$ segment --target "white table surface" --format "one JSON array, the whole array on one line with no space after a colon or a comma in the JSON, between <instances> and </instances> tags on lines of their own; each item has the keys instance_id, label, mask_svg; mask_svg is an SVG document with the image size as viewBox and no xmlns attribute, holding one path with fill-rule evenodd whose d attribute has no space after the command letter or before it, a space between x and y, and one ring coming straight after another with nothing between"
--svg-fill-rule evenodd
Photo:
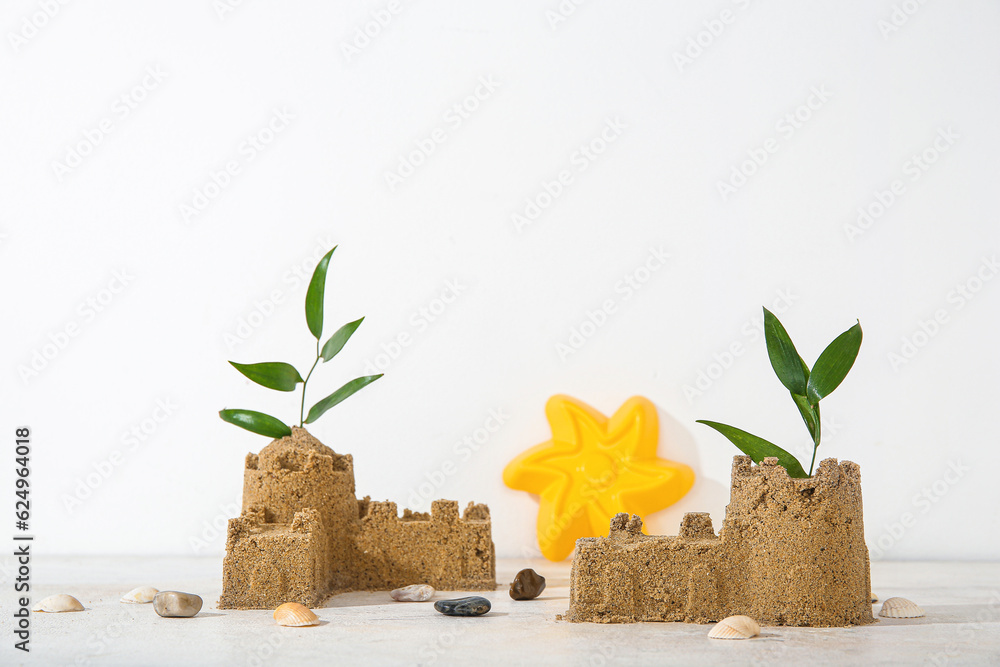
<instances>
[{"instance_id":1,"label":"white table surface","mask_svg":"<svg viewBox=\"0 0 1000 667\"><path fill-rule=\"evenodd\" d=\"M221 558L52 557L33 561L34 601L55 593L69 593L84 602L85 613L32 614L31 652L27 655L13 648L12 583L4 582L0 620L0 665L358 665L381 664L434 665L749 665L1000 664L1000 563L872 563L873 590L882 598L904 596L920 604L927 612L925 619L883 620L870 626L838 629L766 627L759 638L747 641L707 640L708 625L646 623L623 625L573 624L555 619L567 610L569 563L519 560L498 561L498 590L486 594L494 609L482 618L449 618L435 612L430 603L395 603L384 593L350 593L335 597L317 612L324 624L307 628L276 627L269 611L216 610L221 587ZM147 605L119 604L121 594L140 584L197 593L206 600L202 612L193 619L162 619ZM512 574L524 567L533 567L547 578L548 586L539 600L514 603L505 592Z\"/></svg>"}]
</instances>

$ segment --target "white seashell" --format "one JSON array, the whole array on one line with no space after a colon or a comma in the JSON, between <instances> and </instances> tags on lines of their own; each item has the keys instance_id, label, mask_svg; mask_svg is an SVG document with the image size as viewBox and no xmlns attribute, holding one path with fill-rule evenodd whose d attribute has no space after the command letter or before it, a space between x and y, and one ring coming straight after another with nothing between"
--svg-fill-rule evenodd
<instances>
[{"instance_id":1,"label":"white seashell","mask_svg":"<svg viewBox=\"0 0 1000 667\"><path fill-rule=\"evenodd\" d=\"M75 597L65 594L60 594L47 597L38 602L32 609L32 611L39 612L57 613L64 612L73 612L84 611L84 607Z\"/></svg>"},{"instance_id":2,"label":"white seashell","mask_svg":"<svg viewBox=\"0 0 1000 667\"><path fill-rule=\"evenodd\" d=\"M880 600L875 592L871 593L871 602L872 604L876 603Z\"/></svg>"},{"instance_id":3,"label":"white seashell","mask_svg":"<svg viewBox=\"0 0 1000 667\"><path fill-rule=\"evenodd\" d=\"M755 620L747 616L738 615L726 618L715 625L708 634L708 638L719 639L747 639L758 635L760 631L760 627Z\"/></svg>"},{"instance_id":4,"label":"white seashell","mask_svg":"<svg viewBox=\"0 0 1000 667\"><path fill-rule=\"evenodd\" d=\"M120 603L138 604L151 603L156 595L159 591L155 588L147 586L143 586L134 589L123 595L120 599Z\"/></svg>"},{"instance_id":5,"label":"white seashell","mask_svg":"<svg viewBox=\"0 0 1000 667\"><path fill-rule=\"evenodd\" d=\"M415 584L391 591L390 594L393 600L405 602L423 602L428 600L435 594L435 589L431 586L427 584Z\"/></svg>"},{"instance_id":6,"label":"white seashell","mask_svg":"<svg viewBox=\"0 0 1000 667\"><path fill-rule=\"evenodd\" d=\"M299 627L317 625L319 620L316 614L312 612L309 608L299 603L290 602L281 605L273 612L273 617L278 625L290 627Z\"/></svg>"},{"instance_id":7,"label":"white seashell","mask_svg":"<svg viewBox=\"0 0 1000 667\"><path fill-rule=\"evenodd\" d=\"M880 617L889 618L914 618L926 616L924 610L912 601L899 597L892 597L885 600L878 614Z\"/></svg>"}]
</instances>

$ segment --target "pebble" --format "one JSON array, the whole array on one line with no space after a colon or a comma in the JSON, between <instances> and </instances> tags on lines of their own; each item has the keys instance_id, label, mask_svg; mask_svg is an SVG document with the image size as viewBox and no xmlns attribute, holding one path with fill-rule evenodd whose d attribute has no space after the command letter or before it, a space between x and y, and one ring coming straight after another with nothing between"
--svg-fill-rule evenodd
<instances>
[{"instance_id":1,"label":"pebble","mask_svg":"<svg viewBox=\"0 0 1000 667\"><path fill-rule=\"evenodd\" d=\"M183 618L195 616L201 610L203 603L202 598L194 594L175 591L161 591L154 596L153 601L154 610L160 617L179 617Z\"/></svg>"},{"instance_id":2,"label":"pebble","mask_svg":"<svg viewBox=\"0 0 1000 667\"><path fill-rule=\"evenodd\" d=\"M513 600L530 600L539 596L545 588L546 585L545 578L530 568L519 571L510 585L509 594Z\"/></svg>"},{"instance_id":3,"label":"pebble","mask_svg":"<svg viewBox=\"0 0 1000 667\"><path fill-rule=\"evenodd\" d=\"M434 595L435 590L432 586L425 584L410 585L391 591L390 594L393 600L404 602L423 602L428 600Z\"/></svg>"},{"instance_id":4,"label":"pebble","mask_svg":"<svg viewBox=\"0 0 1000 667\"><path fill-rule=\"evenodd\" d=\"M471 596L462 598L436 601L434 606L437 611L443 614L451 616L480 616L485 614L491 610L491 603L485 598L477 596Z\"/></svg>"}]
</instances>

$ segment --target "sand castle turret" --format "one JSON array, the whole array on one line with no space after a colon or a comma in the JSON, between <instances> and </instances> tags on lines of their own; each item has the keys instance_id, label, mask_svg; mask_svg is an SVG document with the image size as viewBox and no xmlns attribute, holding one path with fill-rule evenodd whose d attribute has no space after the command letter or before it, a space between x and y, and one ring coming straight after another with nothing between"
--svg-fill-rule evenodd
<instances>
[{"instance_id":1,"label":"sand castle turret","mask_svg":"<svg viewBox=\"0 0 1000 667\"><path fill-rule=\"evenodd\" d=\"M824 459L813 478L792 480L774 458L765 459L760 466L752 466L748 456L734 458L730 503L722 529L717 537L706 513L685 514L678 537L642 535L640 518L619 514L612 521L608 537L579 539L571 577L571 600L568 618L573 621L614 622L661 621L714 622L731 615L749 615L765 625L836 626L871 623L869 559L865 544L859 467L855 463Z\"/></svg>"},{"instance_id":2,"label":"sand castle turret","mask_svg":"<svg viewBox=\"0 0 1000 667\"><path fill-rule=\"evenodd\" d=\"M457 501L434 501L431 515L407 511L399 518L395 503L356 499L352 456L337 454L303 429L292 426L292 435L272 442L258 454L247 454L244 473L243 514L229 523L220 608L273 608L290 600L314 607L330 594L343 591L388 589L415 583L428 583L440 589L492 590L495 586L495 554L487 506L471 504L459 519Z\"/></svg>"}]
</instances>

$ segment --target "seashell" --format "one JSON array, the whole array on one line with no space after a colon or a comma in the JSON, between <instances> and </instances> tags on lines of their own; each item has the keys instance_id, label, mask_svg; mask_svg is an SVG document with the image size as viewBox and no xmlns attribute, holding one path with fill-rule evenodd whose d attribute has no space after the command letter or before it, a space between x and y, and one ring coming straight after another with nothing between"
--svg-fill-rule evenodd
<instances>
[{"instance_id":1,"label":"seashell","mask_svg":"<svg viewBox=\"0 0 1000 667\"><path fill-rule=\"evenodd\" d=\"M317 625L319 620L316 614L312 612L309 608L299 603L291 602L280 605L274 612L273 617L278 625L290 627L300 627Z\"/></svg>"},{"instance_id":2,"label":"seashell","mask_svg":"<svg viewBox=\"0 0 1000 667\"><path fill-rule=\"evenodd\" d=\"M57 613L64 612L73 612L84 611L84 607L75 597L65 594L59 594L46 597L37 603L32 609L32 611L39 612Z\"/></svg>"},{"instance_id":3,"label":"seashell","mask_svg":"<svg viewBox=\"0 0 1000 667\"><path fill-rule=\"evenodd\" d=\"M414 584L390 591L390 595L393 600L404 602L423 602L428 600L434 595L435 590L432 586L425 584Z\"/></svg>"},{"instance_id":4,"label":"seashell","mask_svg":"<svg viewBox=\"0 0 1000 667\"><path fill-rule=\"evenodd\" d=\"M715 625L708 634L708 638L719 639L747 639L758 635L760 631L760 626L755 620L747 616L738 615L726 618Z\"/></svg>"},{"instance_id":5,"label":"seashell","mask_svg":"<svg viewBox=\"0 0 1000 667\"><path fill-rule=\"evenodd\" d=\"M875 592L871 593L871 603L874 604L876 603L880 600Z\"/></svg>"},{"instance_id":6,"label":"seashell","mask_svg":"<svg viewBox=\"0 0 1000 667\"><path fill-rule=\"evenodd\" d=\"M892 597L885 600L878 614L880 617L889 618L914 618L926 616L924 610L912 601L899 597Z\"/></svg>"},{"instance_id":7,"label":"seashell","mask_svg":"<svg viewBox=\"0 0 1000 667\"><path fill-rule=\"evenodd\" d=\"M120 599L120 603L138 604L151 603L156 595L159 591L155 588L147 586L135 588L122 596Z\"/></svg>"}]
</instances>

